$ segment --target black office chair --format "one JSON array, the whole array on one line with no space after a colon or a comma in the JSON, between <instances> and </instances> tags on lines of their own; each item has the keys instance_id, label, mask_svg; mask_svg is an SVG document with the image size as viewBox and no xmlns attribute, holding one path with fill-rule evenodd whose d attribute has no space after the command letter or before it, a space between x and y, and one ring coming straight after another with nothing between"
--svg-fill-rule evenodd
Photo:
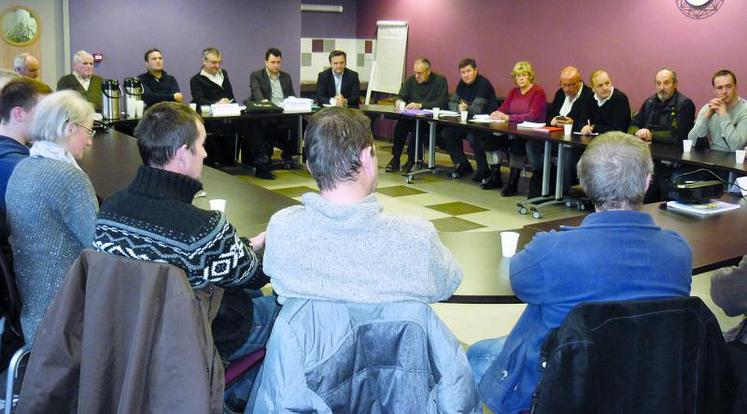
<instances>
[{"instance_id":1,"label":"black office chair","mask_svg":"<svg viewBox=\"0 0 747 414\"><path fill-rule=\"evenodd\" d=\"M735 395L735 382L730 359L717 321L714 316L698 297L591 303L578 305L570 312L562 325L551 332L542 348L539 369L544 372L533 397L532 413L730 413Z\"/></svg>"},{"instance_id":2,"label":"black office chair","mask_svg":"<svg viewBox=\"0 0 747 414\"><path fill-rule=\"evenodd\" d=\"M4 252L0 252L0 284L2 288L3 304L3 315L0 321L0 335L3 347L0 353L10 356L10 352L13 352L6 371L6 380L5 395L0 401L0 408L6 414L11 414L18 400L18 395L16 391L16 381L19 377L21 365L29 354L30 348L24 346L23 335L20 324L21 299L16 286L15 276L10 263ZM6 362L3 358L3 367Z\"/></svg>"}]
</instances>

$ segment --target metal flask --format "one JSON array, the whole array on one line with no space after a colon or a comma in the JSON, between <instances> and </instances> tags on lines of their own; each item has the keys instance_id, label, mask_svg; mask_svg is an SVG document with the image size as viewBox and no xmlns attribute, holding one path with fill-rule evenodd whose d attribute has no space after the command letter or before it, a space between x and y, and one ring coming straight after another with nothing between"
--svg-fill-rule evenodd
<instances>
[{"instance_id":1,"label":"metal flask","mask_svg":"<svg viewBox=\"0 0 747 414\"><path fill-rule=\"evenodd\" d=\"M116 120L120 119L120 110L119 103L121 92L119 86L118 81L113 79L106 79L102 81L102 98L103 103L102 110L102 115L104 119L112 120Z\"/></svg>"},{"instance_id":2,"label":"metal flask","mask_svg":"<svg viewBox=\"0 0 747 414\"><path fill-rule=\"evenodd\" d=\"M126 100L133 100L135 101L142 100L143 91L143 87L141 81L136 77L129 77L124 79L124 87L126 98Z\"/></svg>"}]
</instances>

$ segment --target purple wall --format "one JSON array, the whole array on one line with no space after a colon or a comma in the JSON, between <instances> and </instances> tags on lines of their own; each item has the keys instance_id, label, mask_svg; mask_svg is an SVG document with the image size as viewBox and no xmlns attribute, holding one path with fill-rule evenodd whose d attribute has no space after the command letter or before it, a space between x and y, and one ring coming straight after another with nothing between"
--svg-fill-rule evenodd
<instances>
[{"instance_id":1,"label":"purple wall","mask_svg":"<svg viewBox=\"0 0 747 414\"><path fill-rule=\"evenodd\" d=\"M302 16L301 37L328 38L356 38L357 0L302 0L303 4L343 5L343 13L307 12L303 12Z\"/></svg>"},{"instance_id":2,"label":"purple wall","mask_svg":"<svg viewBox=\"0 0 747 414\"><path fill-rule=\"evenodd\" d=\"M517 1L495 0L370 0L359 2L357 38L375 37L377 20L404 20L410 23L406 66L410 75L413 58L424 55L431 60L434 70L447 76L452 91L458 82L457 62L468 55L476 59L481 73L492 81L499 95L504 95L513 85L509 73L517 60L528 60L534 65L536 73L535 82L544 87L550 97L557 88L559 71L562 66L573 64L579 67L586 78L593 69L604 68L609 72L615 86L627 94L635 111L653 91L653 76L659 67L670 66L678 72L680 90L691 97L698 108L712 97L711 76L717 69L728 68L734 71L743 84L747 79L747 48L743 46L747 35L744 19L747 14L747 1L727 1L715 15L704 20L691 20L680 13L673 0L602 0L594 1L562 0L527 0Z\"/></svg>"},{"instance_id":3,"label":"purple wall","mask_svg":"<svg viewBox=\"0 0 747 414\"><path fill-rule=\"evenodd\" d=\"M298 94L301 24L300 0L253 0L249 1L215 0L208 2L193 0L164 0L160 1L132 0L125 2L94 0L70 0L71 54L80 49L104 53L104 61L94 69L103 78L115 78L122 82L125 77L136 75L145 71L143 55L148 48L157 47L163 52L166 71L175 76L185 97L189 99L189 79L198 72L201 64L201 49L211 46L221 49L225 69L229 74L237 99L242 100L249 96L249 73L264 66L264 53L268 47L278 47L283 53L283 69L291 74Z\"/></svg>"}]
</instances>

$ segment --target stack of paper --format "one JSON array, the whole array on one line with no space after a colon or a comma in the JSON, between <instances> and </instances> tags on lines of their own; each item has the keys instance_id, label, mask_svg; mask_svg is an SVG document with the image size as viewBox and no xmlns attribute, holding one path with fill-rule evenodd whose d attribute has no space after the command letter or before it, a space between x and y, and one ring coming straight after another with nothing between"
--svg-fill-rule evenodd
<instances>
[{"instance_id":1,"label":"stack of paper","mask_svg":"<svg viewBox=\"0 0 747 414\"><path fill-rule=\"evenodd\" d=\"M545 123L542 123L525 121L517 125L518 128L530 128L534 129L539 128L545 126Z\"/></svg>"},{"instance_id":2,"label":"stack of paper","mask_svg":"<svg viewBox=\"0 0 747 414\"><path fill-rule=\"evenodd\" d=\"M241 109L238 103L229 103L225 104L211 104L211 112L213 117L228 116L240 116L241 112Z\"/></svg>"},{"instance_id":3,"label":"stack of paper","mask_svg":"<svg viewBox=\"0 0 747 414\"><path fill-rule=\"evenodd\" d=\"M312 108L313 100L308 98L304 98L288 97L283 101L281 105L286 112L291 112L295 111L302 112L310 112Z\"/></svg>"},{"instance_id":4,"label":"stack of paper","mask_svg":"<svg viewBox=\"0 0 747 414\"><path fill-rule=\"evenodd\" d=\"M716 200L711 200L710 202L704 203L693 203L691 204L674 201L668 201L666 205L668 210L684 213L697 216L707 216L724 213L724 212L740 208L739 204L732 204Z\"/></svg>"}]
</instances>

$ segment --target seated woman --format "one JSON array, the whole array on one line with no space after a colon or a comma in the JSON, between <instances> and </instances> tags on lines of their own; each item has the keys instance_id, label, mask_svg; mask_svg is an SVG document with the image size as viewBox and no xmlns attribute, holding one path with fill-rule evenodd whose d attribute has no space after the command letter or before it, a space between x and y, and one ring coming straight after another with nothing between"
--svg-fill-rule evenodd
<instances>
[{"instance_id":1,"label":"seated woman","mask_svg":"<svg viewBox=\"0 0 747 414\"><path fill-rule=\"evenodd\" d=\"M17 283L22 302L21 323L27 345L32 345L38 326L70 267L84 248L91 246L93 239L96 213L98 206L93 188L89 179L75 161L83 156L85 148L92 144L93 106L74 91L62 91L47 96L36 107L35 121L30 129L30 138L34 141L29 157L18 164L8 183L6 201L11 244Z\"/></svg>"},{"instance_id":2,"label":"seated woman","mask_svg":"<svg viewBox=\"0 0 747 414\"><path fill-rule=\"evenodd\" d=\"M525 61L520 61L515 64L511 74L517 87L509 91L504 102L495 112L491 113L491 119L513 122L544 122L547 104L546 94L540 86L533 84L534 72L532 65ZM511 154L509 162L510 170L508 181L501 194L505 196L512 196L516 194L521 171L526 161L525 139L513 136L506 140L499 137L498 147ZM501 181L500 176L500 160L498 159L491 168L491 176L480 186L484 189L498 188ZM484 135L474 140L478 142L470 142L478 157L477 152L484 154L487 149L486 144L488 139L492 139L492 135ZM530 160L533 165L539 165L536 161Z\"/></svg>"}]
</instances>

